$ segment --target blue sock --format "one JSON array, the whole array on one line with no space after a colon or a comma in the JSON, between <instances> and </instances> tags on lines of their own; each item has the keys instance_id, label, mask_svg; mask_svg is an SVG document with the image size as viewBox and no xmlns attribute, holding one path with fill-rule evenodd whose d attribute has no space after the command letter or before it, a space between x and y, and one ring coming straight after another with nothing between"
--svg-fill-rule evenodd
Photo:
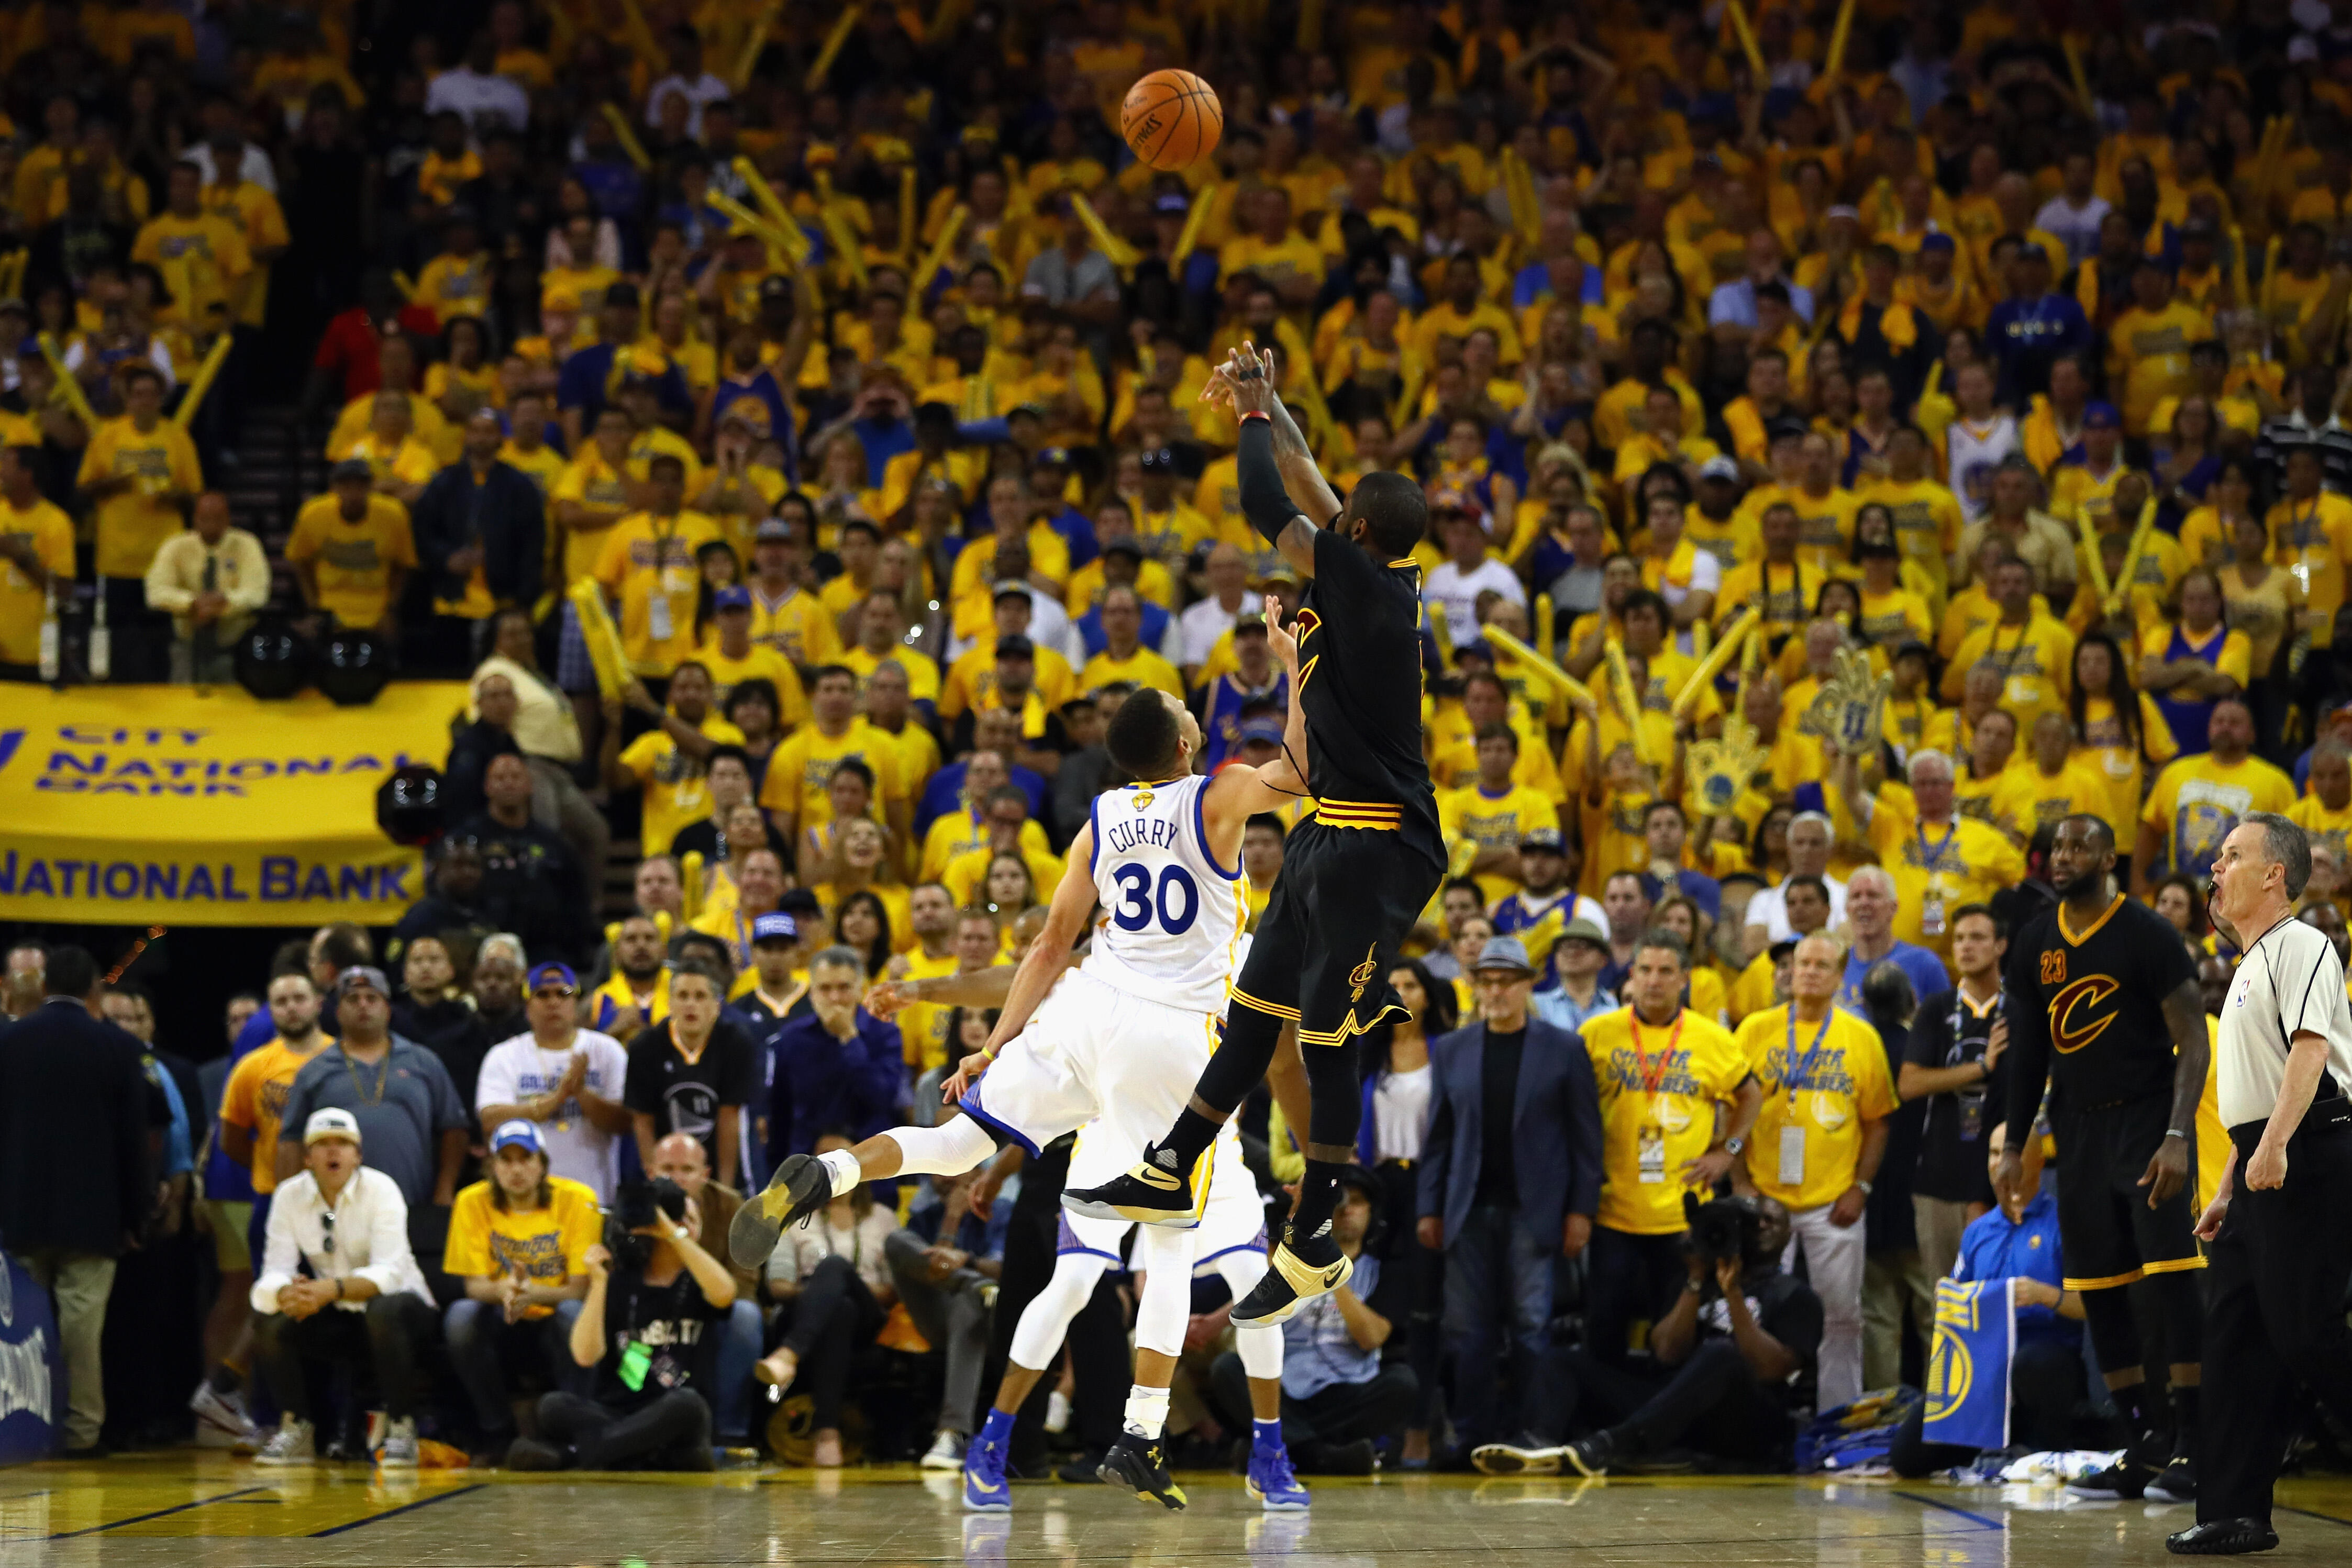
<instances>
[{"instance_id":1,"label":"blue sock","mask_svg":"<svg viewBox=\"0 0 2352 1568\"><path fill-rule=\"evenodd\" d=\"M1013 1429L1015 1419L1013 1415L990 1408L979 1436L982 1442L1002 1446L1007 1444Z\"/></svg>"},{"instance_id":2,"label":"blue sock","mask_svg":"<svg viewBox=\"0 0 2352 1568\"><path fill-rule=\"evenodd\" d=\"M1269 1420L1253 1419L1253 1448L1258 1452L1271 1452L1282 1449L1284 1446L1280 1419Z\"/></svg>"}]
</instances>

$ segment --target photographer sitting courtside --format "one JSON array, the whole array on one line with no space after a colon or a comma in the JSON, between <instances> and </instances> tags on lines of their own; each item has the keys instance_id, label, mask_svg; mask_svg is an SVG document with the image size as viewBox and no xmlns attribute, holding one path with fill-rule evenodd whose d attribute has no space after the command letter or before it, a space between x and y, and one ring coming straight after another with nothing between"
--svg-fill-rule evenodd
<instances>
[{"instance_id":1,"label":"photographer sitting courtside","mask_svg":"<svg viewBox=\"0 0 2352 1568\"><path fill-rule=\"evenodd\" d=\"M527 1470L572 1469L712 1470L710 1390L714 1387L716 1352L737 1291L729 1269L695 1240L700 1217L677 1184L658 1178L624 1186L606 1225L605 1241L586 1250L590 1288L570 1338L574 1363L595 1373L593 1398L559 1391L543 1396L537 1409L541 1437L516 1439L508 1450L506 1468Z\"/></svg>"},{"instance_id":2,"label":"photographer sitting courtside","mask_svg":"<svg viewBox=\"0 0 2352 1568\"><path fill-rule=\"evenodd\" d=\"M1717 1458L1785 1466L1789 1458L1791 1390L1815 1356L1822 1334L1822 1303L1809 1286L1782 1271L1779 1264L1790 1230L1788 1211L1773 1198L1758 1197L1688 1204L1692 1226L1686 1240L1687 1280L1676 1301L1651 1329L1650 1345L1659 1371L1612 1365L1582 1349L1556 1347L1546 1360L1535 1403L1544 1431L1585 1431L1567 1444L1533 1448L1494 1445L1477 1449L1474 1461L1486 1474L1553 1474L1567 1469L1593 1477L1683 1443Z\"/></svg>"}]
</instances>

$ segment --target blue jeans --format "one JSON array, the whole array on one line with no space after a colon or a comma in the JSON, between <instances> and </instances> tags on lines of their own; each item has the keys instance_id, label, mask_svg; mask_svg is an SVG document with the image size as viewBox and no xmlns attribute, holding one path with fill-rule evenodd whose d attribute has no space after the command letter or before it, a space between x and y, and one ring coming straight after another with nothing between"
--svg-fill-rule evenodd
<instances>
[{"instance_id":1,"label":"blue jeans","mask_svg":"<svg viewBox=\"0 0 2352 1568\"><path fill-rule=\"evenodd\" d=\"M514 1426L509 1402L515 1391L509 1375L535 1371L546 1378L551 1390L572 1389L581 1378L569 1349L570 1332L583 1307L579 1301L562 1301L549 1316L508 1323L499 1305L466 1298L449 1304L444 1314L444 1326L453 1368L468 1396L478 1428L486 1438L511 1434Z\"/></svg>"},{"instance_id":2,"label":"blue jeans","mask_svg":"<svg viewBox=\"0 0 2352 1568\"><path fill-rule=\"evenodd\" d=\"M730 1309L730 1316L717 1353L714 1432L721 1445L736 1446L749 1435L752 1367L760 1355L763 1333L761 1311L755 1301L740 1294Z\"/></svg>"},{"instance_id":3,"label":"blue jeans","mask_svg":"<svg viewBox=\"0 0 2352 1568\"><path fill-rule=\"evenodd\" d=\"M1553 1266L1559 1250L1559 1237L1535 1235L1515 1208L1486 1207L1472 1209L1460 1233L1447 1238L1444 1327L1445 1339L1455 1358L1454 1424L1464 1442L1473 1445L1515 1434L1520 1423L1516 1411L1504 1409L1498 1381L1507 1369L1512 1389L1529 1390L1549 1342Z\"/></svg>"}]
</instances>

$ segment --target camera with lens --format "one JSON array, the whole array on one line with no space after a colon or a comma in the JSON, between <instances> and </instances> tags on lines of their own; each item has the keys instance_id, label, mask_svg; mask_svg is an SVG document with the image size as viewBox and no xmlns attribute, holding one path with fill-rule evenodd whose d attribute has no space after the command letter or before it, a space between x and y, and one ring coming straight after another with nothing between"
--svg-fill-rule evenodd
<instances>
[{"instance_id":1,"label":"camera with lens","mask_svg":"<svg viewBox=\"0 0 2352 1568\"><path fill-rule=\"evenodd\" d=\"M684 1223L687 1196L682 1188L666 1176L625 1182L617 1191L613 1207L606 1217L604 1241L616 1266L641 1271L650 1264L656 1239L633 1232L659 1224L666 1218L672 1223Z\"/></svg>"},{"instance_id":2,"label":"camera with lens","mask_svg":"<svg viewBox=\"0 0 2352 1568\"><path fill-rule=\"evenodd\" d=\"M1686 1254L1706 1263L1705 1290L1713 1294L1715 1264L1728 1260L1738 1261L1744 1269L1753 1270L1761 1260L1762 1218L1749 1202L1737 1197L1701 1201L1695 1193L1685 1192L1684 1198L1687 1232L1685 1246Z\"/></svg>"}]
</instances>

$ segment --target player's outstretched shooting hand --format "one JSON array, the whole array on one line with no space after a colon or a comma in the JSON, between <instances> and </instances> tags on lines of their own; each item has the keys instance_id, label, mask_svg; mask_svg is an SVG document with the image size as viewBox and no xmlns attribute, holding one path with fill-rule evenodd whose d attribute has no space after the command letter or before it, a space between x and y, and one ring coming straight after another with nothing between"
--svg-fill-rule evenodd
<instances>
[{"instance_id":1,"label":"player's outstretched shooting hand","mask_svg":"<svg viewBox=\"0 0 2352 1568\"><path fill-rule=\"evenodd\" d=\"M1277 662L1286 666L1295 665L1298 651L1296 636L1282 624L1283 605L1279 597L1272 592L1263 595L1262 613L1265 621L1269 647Z\"/></svg>"}]
</instances>

